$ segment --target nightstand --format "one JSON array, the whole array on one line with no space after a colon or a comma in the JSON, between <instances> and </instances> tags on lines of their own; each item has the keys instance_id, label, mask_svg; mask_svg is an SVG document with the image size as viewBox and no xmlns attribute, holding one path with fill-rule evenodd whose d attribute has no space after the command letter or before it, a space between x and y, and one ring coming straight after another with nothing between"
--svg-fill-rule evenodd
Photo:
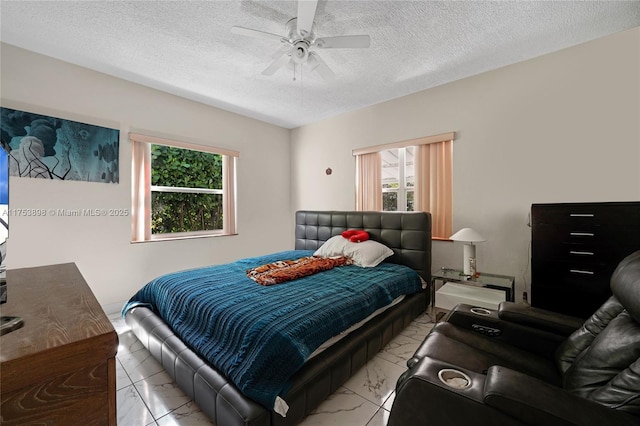
<instances>
[{"instance_id":1,"label":"nightstand","mask_svg":"<svg viewBox=\"0 0 640 426\"><path fill-rule=\"evenodd\" d=\"M443 267L432 272L431 277L431 306L433 311L435 309L436 297L436 284L439 280L443 286L447 283L453 283L478 288L482 288L501 291L505 293L504 300L514 302L515 284L515 277L511 276L501 275L489 273L478 273L475 277L471 277L464 275L463 271L451 268ZM461 301L461 303L473 303L469 301Z\"/></svg>"}]
</instances>

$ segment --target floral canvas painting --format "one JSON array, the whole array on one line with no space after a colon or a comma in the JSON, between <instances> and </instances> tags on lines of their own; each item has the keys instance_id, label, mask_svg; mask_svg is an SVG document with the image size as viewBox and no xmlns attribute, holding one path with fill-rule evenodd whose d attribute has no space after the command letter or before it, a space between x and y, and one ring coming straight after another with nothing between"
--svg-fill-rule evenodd
<instances>
[{"instance_id":1,"label":"floral canvas painting","mask_svg":"<svg viewBox=\"0 0 640 426\"><path fill-rule=\"evenodd\" d=\"M1 107L1 145L9 154L9 171L12 176L59 180L77 180L93 182L119 183L119 130L48 116Z\"/></svg>"}]
</instances>

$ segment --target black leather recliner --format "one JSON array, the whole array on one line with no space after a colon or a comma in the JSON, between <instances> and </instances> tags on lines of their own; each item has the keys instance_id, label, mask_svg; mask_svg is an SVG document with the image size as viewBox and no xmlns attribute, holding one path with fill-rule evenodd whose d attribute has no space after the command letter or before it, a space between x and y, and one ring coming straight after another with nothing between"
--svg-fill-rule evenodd
<instances>
[{"instance_id":1,"label":"black leather recliner","mask_svg":"<svg viewBox=\"0 0 640 426\"><path fill-rule=\"evenodd\" d=\"M452 310L445 321L436 325L407 364L409 368L399 379L388 426L430 425L598 425L640 425L640 250L623 259L611 277L612 296L586 321L516 303L503 302L497 312L462 304Z\"/></svg>"}]
</instances>

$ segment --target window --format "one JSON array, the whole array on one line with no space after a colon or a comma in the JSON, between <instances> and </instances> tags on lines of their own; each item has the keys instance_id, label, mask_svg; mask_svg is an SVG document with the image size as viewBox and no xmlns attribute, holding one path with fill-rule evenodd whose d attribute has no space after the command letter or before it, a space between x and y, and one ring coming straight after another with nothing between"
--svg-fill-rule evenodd
<instances>
[{"instance_id":1,"label":"window","mask_svg":"<svg viewBox=\"0 0 640 426\"><path fill-rule=\"evenodd\" d=\"M382 167L382 191L383 211L414 211L414 188L415 184L414 161L414 147L404 147L381 151Z\"/></svg>"},{"instance_id":2,"label":"window","mask_svg":"<svg viewBox=\"0 0 640 426\"><path fill-rule=\"evenodd\" d=\"M151 234L200 231L221 231L223 227L222 155L168 146L151 144Z\"/></svg>"},{"instance_id":3,"label":"window","mask_svg":"<svg viewBox=\"0 0 640 426\"><path fill-rule=\"evenodd\" d=\"M455 132L354 150L353 154L356 158L356 210L411 211L425 211L431 213L432 221L432 237L439 239L448 239L452 232L452 149Z\"/></svg>"},{"instance_id":4,"label":"window","mask_svg":"<svg viewBox=\"0 0 640 426\"><path fill-rule=\"evenodd\" d=\"M187 143L167 140L143 135L130 134L133 150L133 212L132 241L142 241L212 235L223 235L235 233L235 161L238 156L237 152Z\"/></svg>"}]
</instances>

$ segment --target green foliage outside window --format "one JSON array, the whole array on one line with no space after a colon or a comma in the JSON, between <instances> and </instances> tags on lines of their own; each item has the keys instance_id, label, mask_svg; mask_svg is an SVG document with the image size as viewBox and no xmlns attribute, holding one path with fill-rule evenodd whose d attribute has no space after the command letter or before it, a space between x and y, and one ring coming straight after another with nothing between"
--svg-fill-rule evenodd
<instances>
[{"instance_id":1,"label":"green foliage outside window","mask_svg":"<svg viewBox=\"0 0 640 426\"><path fill-rule=\"evenodd\" d=\"M398 196L397 192L383 192L382 196L383 206L383 211L398 211ZM406 191L406 199L407 205L404 211L414 211L414 191Z\"/></svg>"},{"instance_id":2,"label":"green foliage outside window","mask_svg":"<svg viewBox=\"0 0 640 426\"><path fill-rule=\"evenodd\" d=\"M177 192L166 192L152 191L152 206L151 229L153 234L210 230L218 230L223 228L223 205L222 194L212 194ZM151 186L217 189L222 190L222 155L160 145L151 145Z\"/></svg>"},{"instance_id":3,"label":"green foliage outside window","mask_svg":"<svg viewBox=\"0 0 640 426\"><path fill-rule=\"evenodd\" d=\"M385 192L382 197L383 203L383 211L397 211L397 193L395 192Z\"/></svg>"}]
</instances>

